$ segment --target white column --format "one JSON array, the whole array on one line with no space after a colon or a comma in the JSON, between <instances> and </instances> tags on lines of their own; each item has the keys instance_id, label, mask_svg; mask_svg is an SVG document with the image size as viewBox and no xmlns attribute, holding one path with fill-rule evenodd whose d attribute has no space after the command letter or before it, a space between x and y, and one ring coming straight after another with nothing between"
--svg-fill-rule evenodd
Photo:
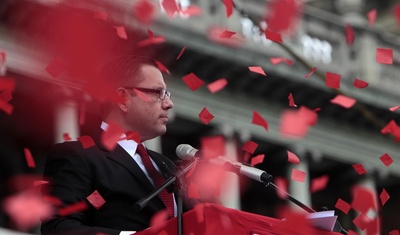
<instances>
[{"instance_id":1,"label":"white column","mask_svg":"<svg viewBox=\"0 0 400 235\"><path fill-rule=\"evenodd\" d=\"M239 180L239 176L233 173L227 172L224 176L223 184L221 186L220 194L219 199L222 205L229 208L236 209L240 209L240 197ZM225 158L230 160L237 161L238 160L237 151L235 140L233 136L234 130L232 126L226 125L221 125L220 130L225 137Z\"/></svg>"},{"instance_id":2,"label":"white column","mask_svg":"<svg viewBox=\"0 0 400 235\"><path fill-rule=\"evenodd\" d=\"M293 164L289 163L288 172L289 185L288 190L291 195L298 200L307 206L311 207L311 197L309 187L310 189L310 178L309 174L308 159L306 158L307 150L300 146L295 146L293 149L293 153L300 158L300 164ZM292 169L294 168L301 171L306 173L305 177L304 182L299 182L291 179ZM290 207L296 210L303 211L299 206L289 202Z\"/></svg>"},{"instance_id":3,"label":"white column","mask_svg":"<svg viewBox=\"0 0 400 235\"><path fill-rule=\"evenodd\" d=\"M377 210L376 211L371 209L368 211L367 216L372 219L379 217L379 207L380 199L378 198L378 194L376 190L376 184L375 179L373 176L369 175L368 176L362 177L362 179L357 183L357 187L360 187L365 189L369 191L371 194L373 198L374 202L373 207L377 208ZM367 229L363 231L357 228L357 233L360 235L379 235L381 230L379 221L378 223L377 221L377 229L378 233L373 233ZM373 170L369 169L367 169L368 174L373 174ZM361 213L356 213L356 217L357 216ZM368 165L364 167L368 168Z\"/></svg>"},{"instance_id":4,"label":"white column","mask_svg":"<svg viewBox=\"0 0 400 235\"><path fill-rule=\"evenodd\" d=\"M78 122L79 114L79 105L73 97L73 91L66 88L62 88L58 90L63 98L58 98L59 100L55 109L55 143L64 142L63 135L64 133L68 133L69 137L74 140L80 136L79 129L79 120Z\"/></svg>"},{"instance_id":5,"label":"white column","mask_svg":"<svg viewBox=\"0 0 400 235\"><path fill-rule=\"evenodd\" d=\"M162 143L161 138L159 135L158 137L148 140L144 142L146 147L149 149L150 149L159 153L162 153Z\"/></svg>"},{"instance_id":6,"label":"white column","mask_svg":"<svg viewBox=\"0 0 400 235\"><path fill-rule=\"evenodd\" d=\"M338 0L336 1L335 2L336 6L339 12L343 17L345 21L346 22L354 25L358 24L359 25L367 24L367 20L363 13L364 10L366 5L366 1L364 0Z\"/></svg>"}]
</instances>

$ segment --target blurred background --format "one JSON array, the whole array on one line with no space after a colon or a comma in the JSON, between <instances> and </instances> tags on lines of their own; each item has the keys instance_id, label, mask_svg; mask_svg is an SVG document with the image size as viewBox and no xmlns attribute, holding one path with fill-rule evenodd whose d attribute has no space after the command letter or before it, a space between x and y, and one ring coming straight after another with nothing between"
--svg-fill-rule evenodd
<instances>
[{"instance_id":1,"label":"blurred background","mask_svg":"<svg viewBox=\"0 0 400 235\"><path fill-rule=\"evenodd\" d=\"M149 142L147 146L175 159L175 146L184 143L200 148L210 139L222 140L224 153L229 158L243 162L261 154L266 157L255 166L274 176L275 182L301 201L318 211L324 206L335 211L343 227L361 234L398 234L400 210L400 149L392 135L383 135L380 130L392 120L400 122L398 112L389 109L400 104L399 56L400 44L400 5L394 0L234 0L235 8L231 7L229 1L193 0L80 0L1 0L0 5L0 97L2 101L0 105L0 199L2 203L0 226L4 228L4 234L14 234L11 230L38 234L38 225L20 227L7 206L7 199L32 186L41 177L47 152L52 145L58 142L73 140L98 128L101 121L95 99L102 95L92 90L96 87L95 75L100 65L116 55L132 53L154 57L165 68L164 75L174 103L167 134ZM232 180L219 197L223 205L253 213L279 218L281 209L287 205L294 207L288 200L279 196L273 189L230 174ZM307 131L293 138L282 133L283 113L288 110L298 110L301 105L317 112L319 121ZM330 102L338 93L325 84L325 72L341 74L340 89L344 94L357 100L356 106L348 109ZM182 79L191 72L205 82L204 86L192 92ZM393 49L393 62L388 64L377 63L376 48ZM264 33L265 28L282 34L283 45L267 39ZM224 77L227 85L214 94L206 86ZM252 123L254 110L268 122L268 130ZM372 204L364 211L357 208L361 195L371 197ZM207 125L198 116L205 106L214 117ZM241 149L248 140L258 144L253 154ZM293 168L305 173L304 183L292 179ZM336 207L339 198L353 207L346 213ZM299 165L288 162L288 150L300 159ZM361 212L368 215L369 221L360 226L357 219ZM369 84L361 89L353 85L355 77ZM261 66L267 76L252 72L248 67ZM326 179L319 189L310 189L316 179ZM390 155L393 163L385 165L380 157ZM361 164L367 173L358 174L354 164ZM297 107L290 107L288 98L291 93ZM316 72L305 78L312 68L317 68ZM34 165L28 160L30 154L33 158ZM277 58L284 61L276 65Z\"/></svg>"}]
</instances>

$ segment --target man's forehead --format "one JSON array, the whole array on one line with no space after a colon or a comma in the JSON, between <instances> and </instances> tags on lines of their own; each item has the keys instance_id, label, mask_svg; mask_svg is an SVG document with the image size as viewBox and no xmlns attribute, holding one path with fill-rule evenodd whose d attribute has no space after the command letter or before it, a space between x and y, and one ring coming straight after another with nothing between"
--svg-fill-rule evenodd
<instances>
[{"instance_id":1,"label":"man's forehead","mask_svg":"<svg viewBox=\"0 0 400 235\"><path fill-rule=\"evenodd\" d=\"M162 75L157 68L154 69L157 69L153 71L149 71L142 73L142 78L138 81L137 85L139 85L146 84L163 88L167 86L166 85L164 79ZM156 72L157 71L159 72Z\"/></svg>"}]
</instances>

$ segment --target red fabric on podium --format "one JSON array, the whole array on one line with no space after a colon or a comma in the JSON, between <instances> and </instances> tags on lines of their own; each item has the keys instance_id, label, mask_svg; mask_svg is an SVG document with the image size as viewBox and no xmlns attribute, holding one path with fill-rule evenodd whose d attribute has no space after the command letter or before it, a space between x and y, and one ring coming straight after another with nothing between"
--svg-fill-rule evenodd
<instances>
[{"instance_id":1,"label":"red fabric on podium","mask_svg":"<svg viewBox=\"0 0 400 235\"><path fill-rule=\"evenodd\" d=\"M282 226L285 226L284 221L282 220L254 214L224 207L219 205L204 203L196 206L194 209L183 214L183 234L198 235L219 235L223 234L236 235L250 235L254 234L263 235L278 235L282 234L289 235L287 232L283 231ZM137 233L135 235L150 235L165 234L174 235L178 234L177 229L177 218L174 218L162 224ZM332 232L311 228L312 232L311 234L320 235L340 235L340 233ZM301 231L297 232L290 231L290 235L302 234ZM293 228L294 231L297 229Z\"/></svg>"}]
</instances>

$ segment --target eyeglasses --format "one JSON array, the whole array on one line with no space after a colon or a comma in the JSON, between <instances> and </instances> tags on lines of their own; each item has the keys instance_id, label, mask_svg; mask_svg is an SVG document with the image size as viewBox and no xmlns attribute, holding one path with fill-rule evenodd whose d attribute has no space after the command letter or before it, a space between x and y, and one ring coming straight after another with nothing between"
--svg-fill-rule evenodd
<instances>
[{"instance_id":1,"label":"eyeglasses","mask_svg":"<svg viewBox=\"0 0 400 235\"><path fill-rule=\"evenodd\" d=\"M139 87L124 87L122 88L129 89L136 89L140 91L150 93L157 94L159 99L164 100L166 96L167 97L170 99L171 98L171 94L170 92L166 90L161 88L159 89L154 89Z\"/></svg>"}]
</instances>

